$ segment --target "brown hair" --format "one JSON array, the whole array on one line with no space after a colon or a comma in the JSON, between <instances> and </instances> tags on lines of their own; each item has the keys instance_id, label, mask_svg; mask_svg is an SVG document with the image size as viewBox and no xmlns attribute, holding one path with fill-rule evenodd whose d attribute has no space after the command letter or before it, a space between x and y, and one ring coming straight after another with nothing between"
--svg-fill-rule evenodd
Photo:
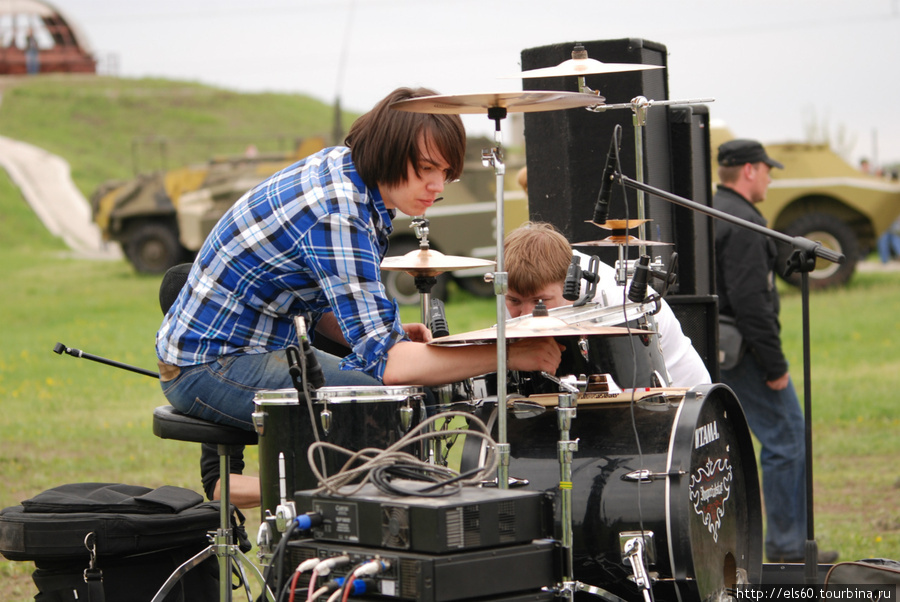
<instances>
[{"instance_id":1,"label":"brown hair","mask_svg":"<svg viewBox=\"0 0 900 602\"><path fill-rule=\"evenodd\" d=\"M390 105L396 102L436 94L431 90L424 88L398 88L383 99L371 110L357 119L351 127L344 144L352 149L352 157L356 168L366 185L373 188L381 184L391 186L406 183L408 176L408 167L411 163L418 175L420 152L418 142L420 134L428 134L439 153L449 165L448 180L459 179L463 169L466 143L465 129L460 116L449 114L433 114L410 112L393 109Z\"/></svg>"},{"instance_id":2,"label":"brown hair","mask_svg":"<svg viewBox=\"0 0 900 602\"><path fill-rule=\"evenodd\" d=\"M511 232L504 240L505 268L508 274L509 288L522 295L527 296L533 295L550 284L565 281L568 268L572 258L572 249L566 238L551 224L542 222L527 222Z\"/></svg>"},{"instance_id":3,"label":"brown hair","mask_svg":"<svg viewBox=\"0 0 900 602\"><path fill-rule=\"evenodd\" d=\"M743 164L739 165L731 166L718 166L718 174L719 182L723 184L732 184L737 181L743 168Z\"/></svg>"}]
</instances>

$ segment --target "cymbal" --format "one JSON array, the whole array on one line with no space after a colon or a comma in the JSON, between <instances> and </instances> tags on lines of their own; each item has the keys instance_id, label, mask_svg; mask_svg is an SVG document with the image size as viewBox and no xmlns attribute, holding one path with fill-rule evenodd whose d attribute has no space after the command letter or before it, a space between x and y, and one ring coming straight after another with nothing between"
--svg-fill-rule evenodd
<instances>
[{"instance_id":1,"label":"cymbal","mask_svg":"<svg viewBox=\"0 0 900 602\"><path fill-rule=\"evenodd\" d=\"M596 74L602 74L663 68L662 66L641 64L623 63L604 63L594 59L587 58L583 59L569 59L553 67L540 68L524 71L514 75L504 77L508 79L515 78L531 78L565 76L582 76Z\"/></svg>"},{"instance_id":2,"label":"cymbal","mask_svg":"<svg viewBox=\"0 0 900 602\"><path fill-rule=\"evenodd\" d=\"M630 235L626 236L620 236L614 235L601 240L588 241L573 243L573 246L588 246L609 247L622 246L626 245L631 246L669 246L673 244L668 242L644 240L638 238Z\"/></svg>"},{"instance_id":3,"label":"cymbal","mask_svg":"<svg viewBox=\"0 0 900 602\"><path fill-rule=\"evenodd\" d=\"M585 220L586 222L607 230L626 230L640 226L651 221L650 219L608 219L603 223L598 223L591 220Z\"/></svg>"},{"instance_id":4,"label":"cymbal","mask_svg":"<svg viewBox=\"0 0 900 602\"><path fill-rule=\"evenodd\" d=\"M410 112L438 114L468 114L487 113L488 109L500 107L506 108L508 112L534 112L598 106L604 104L605 98L594 94L574 92L522 91L517 92L453 95L437 95L414 98L396 102L390 106L395 109Z\"/></svg>"},{"instance_id":5,"label":"cymbal","mask_svg":"<svg viewBox=\"0 0 900 602\"><path fill-rule=\"evenodd\" d=\"M505 331L505 337L509 340L527 338L557 337L606 336L623 336L641 334L654 334L647 330L614 326L602 326L594 324L568 324L561 320L551 317L535 317L513 324L507 324ZM437 346L451 346L492 343L497 341L497 327L491 327L474 331L441 337L432 340L429 344Z\"/></svg>"},{"instance_id":6,"label":"cymbal","mask_svg":"<svg viewBox=\"0 0 900 602\"><path fill-rule=\"evenodd\" d=\"M391 271L403 271L415 276L435 276L447 271L494 266L497 262L480 259L445 255L433 249L421 250L412 251L402 256L385 257L380 265L381 269Z\"/></svg>"}]
</instances>

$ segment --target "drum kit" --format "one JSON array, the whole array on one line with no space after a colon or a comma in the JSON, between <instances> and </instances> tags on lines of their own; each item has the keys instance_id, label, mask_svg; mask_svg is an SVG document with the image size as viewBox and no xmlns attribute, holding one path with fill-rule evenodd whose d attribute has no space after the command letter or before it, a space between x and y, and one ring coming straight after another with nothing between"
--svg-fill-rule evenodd
<instances>
[{"instance_id":1,"label":"drum kit","mask_svg":"<svg viewBox=\"0 0 900 602\"><path fill-rule=\"evenodd\" d=\"M616 601L651 598L665 590L664 599L724 599L739 585L759 581L762 564L760 495L751 436L738 400L727 387L713 384L686 389L671 389L651 317L654 308L640 301L607 307L592 303L546 310L511 320L506 319L507 276L502 265L504 168L500 144L500 123L508 112L632 108L638 130L653 102L640 97L626 105L604 105L604 98L584 85L584 76L660 67L649 65L603 63L590 58L577 46L572 59L553 67L521 72L517 77L578 76L580 92L525 92L427 96L394 103L395 110L426 113L485 114L496 123L495 147L483 152L484 166L493 167L497 178L497 262L443 255L428 246L426 219L415 218L421 248L406 255L384 259L381 268L406 272L415 277L422 304L422 322L431 327L430 290L436 276L452 270L495 266L492 279L497 299L497 321L494 327L433 339L431 346L497 345L496 383L486 374L480 388L470 381L452 405L496 428L495 450L499 458L494 484L501 489L520 484L556 493L556 528L564 555L559 596L573 599L577 591ZM273 510L286 490L285 479L294 490L315 488L304 453L315 437L352 449L393 446L430 414L450 406L427 406L424 387L321 387L315 391L313 423L299 408L296 390L263 392L256 398L257 413L265 418L259 441L263 510ZM506 342L532 337L554 337L566 347L557 374L508 372L506 364ZM642 213L635 219L608 219L596 225L611 232L607 238L578 244L588 246L642 247L663 244L627 234L647 222ZM461 473L482 463L485 442L474 439L463 444ZM417 445L406 450L425 461L444 462L432 447ZM325 465L326 471L340 471L340 465ZM507 421L508 410L517 420Z\"/></svg>"}]
</instances>

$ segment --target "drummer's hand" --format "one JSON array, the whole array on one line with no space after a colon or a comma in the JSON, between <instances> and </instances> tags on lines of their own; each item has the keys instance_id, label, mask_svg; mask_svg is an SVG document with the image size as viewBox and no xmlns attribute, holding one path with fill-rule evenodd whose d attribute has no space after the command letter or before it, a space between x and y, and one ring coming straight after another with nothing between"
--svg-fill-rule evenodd
<instances>
[{"instance_id":1,"label":"drummer's hand","mask_svg":"<svg viewBox=\"0 0 900 602\"><path fill-rule=\"evenodd\" d=\"M507 364L510 370L525 371L543 371L554 374L559 366L561 359L561 351L566 348L551 337L543 337L539 338L525 338L509 345L507 352Z\"/></svg>"},{"instance_id":2,"label":"drummer's hand","mask_svg":"<svg viewBox=\"0 0 900 602\"><path fill-rule=\"evenodd\" d=\"M404 331L411 341L421 343L429 343L432 339L432 333L423 323L410 323L408 324L403 324Z\"/></svg>"}]
</instances>

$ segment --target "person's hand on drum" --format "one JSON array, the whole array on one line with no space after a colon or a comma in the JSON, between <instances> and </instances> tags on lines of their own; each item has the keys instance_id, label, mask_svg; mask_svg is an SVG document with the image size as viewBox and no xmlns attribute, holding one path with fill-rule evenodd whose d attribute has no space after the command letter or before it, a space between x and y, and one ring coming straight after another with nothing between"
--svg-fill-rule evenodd
<instances>
[{"instance_id":1,"label":"person's hand on drum","mask_svg":"<svg viewBox=\"0 0 900 602\"><path fill-rule=\"evenodd\" d=\"M423 323L411 323L402 325L406 334L412 342L423 343L429 343L432 339L432 333Z\"/></svg>"},{"instance_id":2,"label":"person's hand on drum","mask_svg":"<svg viewBox=\"0 0 900 602\"><path fill-rule=\"evenodd\" d=\"M566 348L551 337L530 337L518 340L509 344L507 350L507 365L509 369L520 371L543 371L551 374L555 373L561 361L561 351Z\"/></svg>"}]
</instances>

